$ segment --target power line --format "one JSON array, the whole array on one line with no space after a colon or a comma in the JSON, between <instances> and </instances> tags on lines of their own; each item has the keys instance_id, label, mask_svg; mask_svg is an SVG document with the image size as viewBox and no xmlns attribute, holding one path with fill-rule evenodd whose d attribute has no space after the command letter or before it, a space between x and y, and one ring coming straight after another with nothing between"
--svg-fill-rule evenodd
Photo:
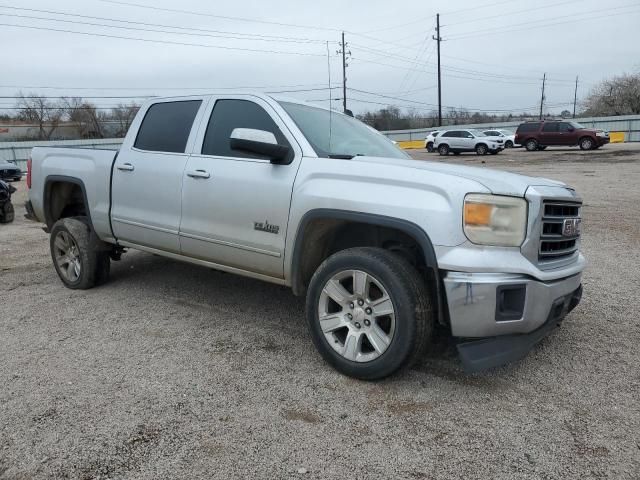
<instances>
[{"instance_id":1,"label":"power line","mask_svg":"<svg viewBox=\"0 0 640 480\"><path fill-rule=\"evenodd\" d=\"M205 91L226 90L251 89L284 88L315 87L326 85L326 84L317 84L276 85L246 86L220 87L213 87L209 86L203 87L120 87L79 87L75 86L71 87L67 86L63 87L59 86L31 86L9 85L0 85L0 88L31 89L46 89L69 90L201 90Z\"/></svg>"},{"instance_id":2,"label":"power line","mask_svg":"<svg viewBox=\"0 0 640 480\"><path fill-rule=\"evenodd\" d=\"M40 20L71 24L102 27L143 32L160 33L166 33L174 35L181 35L203 37L223 38L228 39L248 41L263 41L283 43L300 43L304 44L315 43L323 43L320 41L316 42L306 41L279 40L268 38L258 38L222 35L211 33L196 33L180 31L174 31L150 28L145 28L117 25L112 25L101 23L90 22L75 20L60 19L48 17L42 17L29 15L11 14L0 13L0 16L9 17Z\"/></svg>"},{"instance_id":3,"label":"power line","mask_svg":"<svg viewBox=\"0 0 640 480\"><path fill-rule=\"evenodd\" d=\"M233 16L229 16L214 14L207 12L161 7L117 0L98 0L102 2L126 6L129 7L135 7L159 11L163 11L173 13L177 13L208 17L229 20L263 24L280 26L298 28L302 28L314 30L320 30L336 32L340 32L342 29L331 27L323 27L315 25L306 25L271 21L252 18Z\"/></svg>"},{"instance_id":4,"label":"power line","mask_svg":"<svg viewBox=\"0 0 640 480\"><path fill-rule=\"evenodd\" d=\"M139 41L143 42L184 46L190 46L228 50L235 51L241 51L253 53L265 53L303 56L320 57L324 57L324 54L319 54L307 52L281 51L245 48L241 47L234 47L218 45L205 44L149 39L137 37L130 37L108 34L95 33L45 27L0 23L0 26L31 29L57 32L110 38Z\"/></svg>"},{"instance_id":5,"label":"power line","mask_svg":"<svg viewBox=\"0 0 640 480\"><path fill-rule=\"evenodd\" d=\"M175 25L143 22L107 17L103 17L83 15L56 10L46 10L22 7L17 7L4 5L0 5L0 8L5 9L25 11L58 15L94 20L98 20L122 23L132 25L137 25L175 29L208 33L234 36L229 38L236 38L235 36L242 36L237 38L244 39L241 37L252 40L279 41L297 43L323 43L325 40L312 39L300 37L277 36L273 35L259 34L219 30L204 29L193 27L187 27ZM44 19L55 21L60 19L49 18ZM180 32L171 32L175 34Z\"/></svg>"},{"instance_id":6,"label":"power line","mask_svg":"<svg viewBox=\"0 0 640 480\"><path fill-rule=\"evenodd\" d=\"M543 28L563 24L596 19L620 15L630 13L628 12L621 12L602 15L600 9L569 15L557 16L553 20L561 18L571 18L568 20L559 22L545 23L547 19L525 22L518 24L509 25L503 29L482 29L462 33L448 37L449 40L457 40L481 36L508 33L526 30L533 28ZM638 4L630 4L628 5L610 8L607 11L631 8L638 8ZM575 18L587 14L595 14L597 15L584 18ZM524 28L512 28L520 26Z\"/></svg>"},{"instance_id":7,"label":"power line","mask_svg":"<svg viewBox=\"0 0 640 480\"><path fill-rule=\"evenodd\" d=\"M524 9L518 9L517 11L509 12L504 12L499 14L481 17L475 17L471 19L460 21L449 24L444 25L450 27L473 22L475 23L484 20L498 18L515 15L532 11L539 11L543 8L547 9L561 6L572 3L583 2L583 0L568 0L563 2L558 2L542 5L537 5L536 7Z\"/></svg>"}]
</instances>

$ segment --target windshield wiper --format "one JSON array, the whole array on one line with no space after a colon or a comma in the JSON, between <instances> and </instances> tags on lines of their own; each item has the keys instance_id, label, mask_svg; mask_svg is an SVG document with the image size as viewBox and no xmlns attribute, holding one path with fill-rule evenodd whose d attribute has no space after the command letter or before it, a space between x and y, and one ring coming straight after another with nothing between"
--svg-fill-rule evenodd
<instances>
[{"instance_id":1,"label":"windshield wiper","mask_svg":"<svg viewBox=\"0 0 640 480\"><path fill-rule=\"evenodd\" d=\"M328 158L337 159L351 159L355 157L357 155L345 154L328 154Z\"/></svg>"}]
</instances>

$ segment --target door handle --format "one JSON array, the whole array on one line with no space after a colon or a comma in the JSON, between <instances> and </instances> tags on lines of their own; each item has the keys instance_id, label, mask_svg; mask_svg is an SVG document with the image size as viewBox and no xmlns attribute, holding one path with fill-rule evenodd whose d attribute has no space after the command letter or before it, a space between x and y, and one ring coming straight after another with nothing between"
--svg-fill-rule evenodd
<instances>
[{"instance_id":1,"label":"door handle","mask_svg":"<svg viewBox=\"0 0 640 480\"><path fill-rule=\"evenodd\" d=\"M117 166L118 170L125 171L132 171L134 170L134 166L132 164L128 163L125 163Z\"/></svg>"},{"instance_id":2,"label":"door handle","mask_svg":"<svg viewBox=\"0 0 640 480\"><path fill-rule=\"evenodd\" d=\"M187 172L187 176L194 178L201 178L206 179L210 178L210 174L207 171L203 170L194 170L196 171L191 171Z\"/></svg>"}]
</instances>

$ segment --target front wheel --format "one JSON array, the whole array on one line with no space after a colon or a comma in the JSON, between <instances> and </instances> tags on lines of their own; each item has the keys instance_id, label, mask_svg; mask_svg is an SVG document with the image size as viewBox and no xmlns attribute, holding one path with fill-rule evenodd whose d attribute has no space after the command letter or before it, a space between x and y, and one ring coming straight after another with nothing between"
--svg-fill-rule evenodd
<instances>
[{"instance_id":1,"label":"front wheel","mask_svg":"<svg viewBox=\"0 0 640 480\"><path fill-rule=\"evenodd\" d=\"M513 148L514 146L513 142L509 140L505 143L505 148Z\"/></svg>"},{"instance_id":2,"label":"front wheel","mask_svg":"<svg viewBox=\"0 0 640 480\"><path fill-rule=\"evenodd\" d=\"M480 144L476 146L475 149L477 155L483 155L487 154L488 150L487 146L483 144Z\"/></svg>"},{"instance_id":3,"label":"front wheel","mask_svg":"<svg viewBox=\"0 0 640 480\"><path fill-rule=\"evenodd\" d=\"M580 139L579 145L581 150L590 150L594 148L595 142L589 137L582 137L584 138Z\"/></svg>"},{"instance_id":4,"label":"front wheel","mask_svg":"<svg viewBox=\"0 0 640 480\"><path fill-rule=\"evenodd\" d=\"M433 143L434 142L427 142L426 146L425 146L428 152L430 153L434 152Z\"/></svg>"},{"instance_id":5,"label":"front wheel","mask_svg":"<svg viewBox=\"0 0 640 480\"><path fill-rule=\"evenodd\" d=\"M89 289L97 284L101 284L107 281L109 275L110 263L109 258L106 252L97 250L91 236L91 230L84 216L59 219L54 225L51 231L50 244L51 256L57 273L65 286L71 289Z\"/></svg>"},{"instance_id":6,"label":"front wheel","mask_svg":"<svg viewBox=\"0 0 640 480\"><path fill-rule=\"evenodd\" d=\"M443 144L438 147L438 151L441 156L446 156L448 155L450 150L448 145L444 144Z\"/></svg>"},{"instance_id":7,"label":"front wheel","mask_svg":"<svg viewBox=\"0 0 640 480\"><path fill-rule=\"evenodd\" d=\"M403 258L383 249L366 247L347 249L334 254L322 263L313 276L308 289L306 305L306 315L314 345L326 361L343 374L360 379L371 380L383 378L412 363L421 356L430 338L434 322L431 298L418 272Z\"/></svg>"}]
</instances>

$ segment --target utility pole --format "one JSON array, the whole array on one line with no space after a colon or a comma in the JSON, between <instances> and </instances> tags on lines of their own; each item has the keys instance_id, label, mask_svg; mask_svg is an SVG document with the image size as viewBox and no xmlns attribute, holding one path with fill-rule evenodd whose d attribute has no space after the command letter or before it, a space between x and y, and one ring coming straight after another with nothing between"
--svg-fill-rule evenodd
<instances>
[{"instance_id":1,"label":"utility pole","mask_svg":"<svg viewBox=\"0 0 640 480\"><path fill-rule=\"evenodd\" d=\"M577 96L578 80L578 76L576 76L575 86L574 95L573 114L573 118L577 117L576 116L576 112Z\"/></svg>"},{"instance_id":2,"label":"utility pole","mask_svg":"<svg viewBox=\"0 0 640 480\"><path fill-rule=\"evenodd\" d=\"M347 101L346 84L347 80L346 75L346 67L348 66L347 61L347 54L351 55L351 52L346 50L347 45L345 42L345 35L342 31L341 49L337 51L338 54L342 54L342 60L343 82L343 110L345 114L349 114L347 107Z\"/></svg>"},{"instance_id":3,"label":"utility pole","mask_svg":"<svg viewBox=\"0 0 640 480\"><path fill-rule=\"evenodd\" d=\"M437 50L438 84L438 116L439 126L442 126L442 113L441 90L441 75L440 44L442 40L440 35L440 31L439 12L436 16L436 30L437 36L432 36L433 40L437 41Z\"/></svg>"},{"instance_id":4,"label":"utility pole","mask_svg":"<svg viewBox=\"0 0 640 480\"><path fill-rule=\"evenodd\" d=\"M544 73L543 78L542 86L542 90L540 106L540 110L539 119L542 120L543 116L543 107L545 96L544 94L545 90L546 77L546 73Z\"/></svg>"}]
</instances>

